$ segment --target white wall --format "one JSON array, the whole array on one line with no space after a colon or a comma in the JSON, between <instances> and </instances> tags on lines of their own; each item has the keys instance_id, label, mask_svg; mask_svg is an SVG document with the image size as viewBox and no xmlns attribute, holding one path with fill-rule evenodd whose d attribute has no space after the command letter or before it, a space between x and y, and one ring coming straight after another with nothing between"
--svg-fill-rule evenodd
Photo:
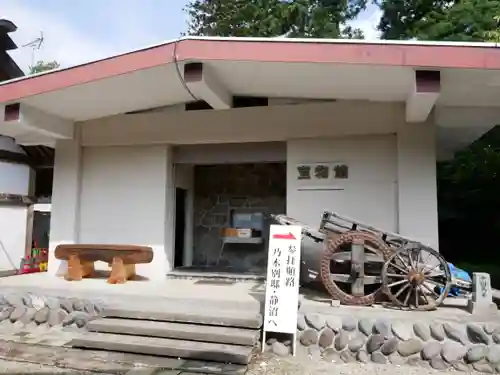
<instances>
[{"instance_id":1,"label":"white wall","mask_svg":"<svg viewBox=\"0 0 500 375\"><path fill-rule=\"evenodd\" d=\"M432 122L421 124L407 124L402 121L398 125L397 135L373 136L346 138L295 140L288 142L287 161L287 210L289 215L314 226L319 224L323 210L329 210L340 214L419 241L438 250L439 246L437 200L436 167L436 129ZM314 162L345 162L349 168L349 178L345 180L338 180L327 189L317 190L300 190L300 184L296 179L296 168L297 164Z\"/></svg>"},{"instance_id":2,"label":"white wall","mask_svg":"<svg viewBox=\"0 0 500 375\"><path fill-rule=\"evenodd\" d=\"M351 218L366 222L386 230L395 231L397 226L396 206L397 155L396 136L391 135L346 138L310 139L289 141L287 149L287 214L312 226L318 226L321 219L321 215L324 210L332 211ZM347 164L349 169L349 178L344 180L336 180L322 190L303 190L300 183L296 178L296 166L303 163L315 163L339 162Z\"/></svg>"},{"instance_id":3,"label":"white wall","mask_svg":"<svg viewBox=\"0 0 500 375\"><path fill-rule=\"evenodd\" d=\"M399 223L398 230L402 235L419 240L423 243L432 247L437 250L439 246L436 168L436 128L432 122L420 124L409 124L401 123L398 128L397 144L398 176L398 207Z\"/></svg>"},{"instance_id":4,"label":"white wall","mask_svg":"<svg viewBox=\"0 0 500 375\"><path fill-rule=\"evenodd\" d=\"M49 256L48 273L55 275L62 275L65 271L66 262L55 259L54 252L56 247L60 244L79 243L79 231L80 205L82 149L80 145L80 133L76 131L74 140L58 140L55 149L55 153L51 207L50 235L49 242Z\"/></svg>"},{"instance_id":5,"label":"white wall","mask_svg":"<svg viewBox=\"0 0 500 375\"><path fill-rule=\"evenodd\" d=\"M20 265L21 258L25 256L31 241L31 224L28 219L32 212L28 206L20 206L6 202L0 205L0 272L5 271L11 271L17 269ZM29 166L21 164L4 161L0 161L0 193L27 196L32 194L34 176L34 172ZM0 150L4 150L21 154L25 154L23 150L17 145L13 139L0 136Z\"/></svg>"},{"instance_id":6,"label":"white wall","mask_svg":"<svg viewBox=\"0 0 500 375\"><path fill-rule=\"evenodd\" d=\"M116 244L134 244L151 246L154 251L154 259L152 263L137 266L137 274L156 279L163 279L173 260L172 232L169 227L168 215L173 209L167 195L166 187L174 181L169 175L169 146L161 146L84 148L83 153L79 233L79 241L83 243Z\"/></svg>"},{"instance_id":7,"label":"white wall","mask_svg":"<svg viewBox=\"0 0 500 375\"><path fill-rule=\"evenodd\" d=\"M190 165L173 165L176 156L166 142L171 136L185 143L225 141L230 142L268 140L287 139L287 214L317 227L323 210L330 210L391 231L397 231L437 247L437 208L435 180L435 127L431 124L404 124L404 105L350 102L318 105L297 106L221 111L201 111L197 114L120 116L80 124L75 140L58 142L56 146L51 232L51 251L59 243L69 242L92 243L132 243L152 246L156 252L153 264L138 266L138 272L161 281L173 263L174 245L175 185L192 190L192 169ZM314 162L343 162L349 166L349 179L337 180L330 190L306 191L300 189L295 178L297 164ZM60 264L52 259L48 271L54 273ZM192 237L186 234L187 248ZM309 129L315 137L306 138ZM182 161L193 160L184 154ZM192 231L191 224L187 223L187 232ZM205 122L188 122L189 118ZM185 265L191 261L186 254ZM80 141L86 145L82 150Z\"/></svg>"},{"instance_id":8,"label":"white wall","mask_svg":"<svg viewBox=\"0 0 500 375\"><path fill-rule=\"evenodd\" d=\"M0 205L0 271L16 270L20 265L20 260L24 257L30 241L30 230L31 226L28 220L29 208L26 206L18 206L7 203ZM20 164L14 164L0 161L0 193L5 193L26 196L30 195L32 188L31 181L33 176L33 172L29 166Z\"/></svg>"},{"instance_id":9,"label":"white wall","mask_svg":"<svg viewBox=\"0 0 500 375\"><path fill-rule=\"evenodd\" d=\"M0 233L0 272L14 270L19 268L21 259L25 256L27 235L28 217L28 208L21 206L14 206L0 205Z\"/></svg>"},{"instance_id":10,"label":"white wall","mask_svg":"<svg viewBox=\"0 0 500 375\"><path fill-rule=\"evenodd\" d=\"M21 195L26 196L30 194L30 185L33 173L32 169L27 165L17 164L6 162L0 161L0 192L4 193L17 194Z\"/></svg>"},{"instance_id":11,"label":"white wall","mask_svg":"<svg viewBox=\"0 0 500 375\"><path fill-rule=\"evenodd\" d=\"M181 111L169 108L166 112L120 115L81 123L83 146L91 146L155 144L165 143L177 144L265 142L328 136L333 137L355 135L396 133L397 121L405 117L404 103L375 103L363 101L338 101L331 103L317 103L297 105L280 105L265 107L255 107L208 111Z\"/></svg>"},{"instance_id":12,"label":"white wall","mask_svg":"<svg viewBox=\"0 0 500 375\"><path fill-rule=\"evenodd\" d=\"M174 148L174 163L183 164L214 164L237 163L280 162L286 161L286 142L250 142L248 143L203 144L193 145L182 145Z\"/></svg>"}]
</instances>

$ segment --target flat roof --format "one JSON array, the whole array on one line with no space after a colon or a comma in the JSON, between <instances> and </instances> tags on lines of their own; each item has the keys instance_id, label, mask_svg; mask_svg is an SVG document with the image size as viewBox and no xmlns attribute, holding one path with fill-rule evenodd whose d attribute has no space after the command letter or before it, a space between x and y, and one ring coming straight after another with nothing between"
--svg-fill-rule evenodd
<instances>
[{"instance_id":1,"label":"flat roof","mask_svg":"<svg viewBox=\"0 0 500 375\"><path fill-rule=\"evenodd\" d=\"M382 40L372 41L345 39L327 39L265 38L184 37L179 39L173 40L95 61L14 79L0 83L0 103L13 102L27 97L124 74L170 63L201 61L231 61L309 63L321 63L411 67L433 69L451 68L464 69L500 70L500 50L497 43L430 42L414 41L390 41Z\"/></svg>"}]
</instances>

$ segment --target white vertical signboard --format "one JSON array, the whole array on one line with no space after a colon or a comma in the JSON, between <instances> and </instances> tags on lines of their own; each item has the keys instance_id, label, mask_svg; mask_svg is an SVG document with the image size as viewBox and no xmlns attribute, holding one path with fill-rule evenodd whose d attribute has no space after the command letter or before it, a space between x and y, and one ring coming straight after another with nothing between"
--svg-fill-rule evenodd
<instances>
[{"instance_id":1,"label":"white vertical signboard","mask_svg":"<svg viewBox=\"0 0 500 375\"><path fill-rule=\"evenodd\" d=\"M263 351L266 341L266 332L272 332L289 334L293 335L293 356L295 353L298 307L301 245L301 226L270 225L270 230L266 286L266 292L264 322Z\"/></svg>"}]
</instances>

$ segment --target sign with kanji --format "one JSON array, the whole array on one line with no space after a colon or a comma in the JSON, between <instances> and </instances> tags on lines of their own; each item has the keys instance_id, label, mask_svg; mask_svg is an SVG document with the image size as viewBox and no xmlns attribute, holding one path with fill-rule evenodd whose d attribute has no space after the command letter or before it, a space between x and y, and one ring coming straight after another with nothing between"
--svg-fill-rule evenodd
<instances>
[{"instance_id":1,"label":"sign with kanji","mask_svg":"<svg viewBox=\"0 0 500 375\"><path fill-rule=\"evenodd\" d=\"M291 334L295 335L297 327L298 302L299 296L299 285L301 242L301 226L270 225L268 256L264 322L264 332L273 332Z\"/></svg>"}]
</instances>

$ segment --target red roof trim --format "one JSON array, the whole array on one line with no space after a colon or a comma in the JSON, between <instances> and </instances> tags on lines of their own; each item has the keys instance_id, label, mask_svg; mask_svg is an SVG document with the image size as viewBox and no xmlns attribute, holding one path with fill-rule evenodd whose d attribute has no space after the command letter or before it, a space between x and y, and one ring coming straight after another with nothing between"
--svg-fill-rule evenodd
<instances>
[{"instance_id":1,"label":"red roof trim","mask_svg":"<svg viewBox=\"0 0 500 375\"><path fill-rule=\"evenodd\" d=\"M110 58L62 70L36 76L13 81L0 86L0 102L9 102L18 100L26 97L99 80L133 72L139 70L146 69L172 62L173 58L173 43Z\"/></svg>"},{"instance_id":2,"label":"red roof trim","mask_svg":"<svg viewBox=\"0 0 500 375\"><path fill-rule=\"evenodd\" d=\"M404 66L427 68L500 69L500 49L495 48L466 46L418 45L390 44L332 43L268 42L193 40L183 40L178 44L177 55L179 60L224 60L274 62L306 62L349 64Z\"/></svg>"},{"instance_id":3,"label":"red roof trim","mask_svg":"<svg viewBox=\"0 0 500 375\"><path fill-rule=\"evenodd\" d=\"M146 49L47 74L19 80L0 85L0 102L12 102L26 97L69 87L174 62L174 49L179 61L228 60L238 61L323 63L403 66L438 69L443 68L482 69L500 69L500 49L487 47L428 45L339 43L326 43L278 41L259 41L187 39Z\"/></svg>"}]
</instances>

